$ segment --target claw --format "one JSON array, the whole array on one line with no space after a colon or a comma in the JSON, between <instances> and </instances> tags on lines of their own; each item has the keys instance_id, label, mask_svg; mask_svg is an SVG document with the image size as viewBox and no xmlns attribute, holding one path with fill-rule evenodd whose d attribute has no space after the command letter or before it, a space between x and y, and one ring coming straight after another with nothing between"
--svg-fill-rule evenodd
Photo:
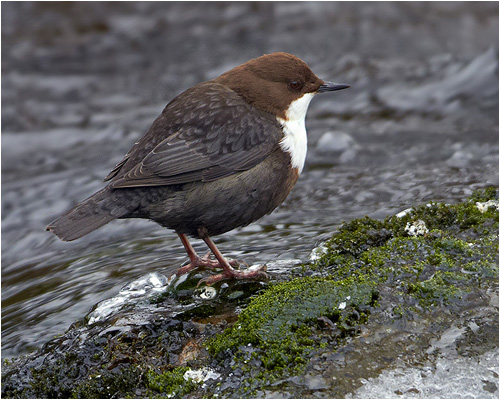
<instances>
[{"instance_id":1,"label":"claw","mask_svg":"<svg viewBox=\"0 0 500 400\"><path fill-rule=\"evenodd\" d=\"M171 277L174 273L178 276L188 273L197 268L208 269L222 269L223 272L215 275L209 276L200 280L197 286L204 283L209 286L218 281L230 279L268 279L265 265L254 268L248 268L242 271L234 268L240 266L241 262L237 260L232 260L224 258L213 242L208 236L202 237L207 244L210 250L205 256L199 257L184 234L178 234L183 244L190 259L190 263L181 267L175 272L171 274ZM215 260L211 258L211 254L215 255ZM248 264L244 263L248 267Z\"/></svg>"},{"instance_id":2,"label":"claw","mask_svg":"<svg viewBox=\"0 0 500 400\"><path fill-rule=\"evenodd\" d=\"M205 285L210 286L214 283L225 279L228 279L228 277L222 273L221 274L213 275L200 279L196 286L198 287L203 284L207 284Z\"/></svg>"},{"instance_id":3,"label":"claw","mask_svg":"<svg viewBox=\"0 0 500 400\"><path fill-rule=\"evenodd\" d=\"M175 271L170 274L171 277L174 273L178 276L188 273L196 269L223 269L223 267L218 261L211 258L211 254L209 251L205 256L201 257L197 256L192 257L192 259L190 263L179 268ZM236 267L243 263L237 260L228 259L227 262L231 267Z\"/></svg>"},{"instance_id":4,"label":"claw","mask_svg":"<svg viewBox=\"0 0 500 400\"><path fill-rule=\"evenodd\" d=\"M224 280L235 279L239 280L243 279L268 280L269 278L268 274L265 272L268 268L264 265L259 266L259 267L248 270L242 271L231 268L228 272L224 271L223 273L212 275L202 279L198 282L197 287L198 287L202 284L206 284L208 287L215 283Z\"/></svg>"}]
</instances>

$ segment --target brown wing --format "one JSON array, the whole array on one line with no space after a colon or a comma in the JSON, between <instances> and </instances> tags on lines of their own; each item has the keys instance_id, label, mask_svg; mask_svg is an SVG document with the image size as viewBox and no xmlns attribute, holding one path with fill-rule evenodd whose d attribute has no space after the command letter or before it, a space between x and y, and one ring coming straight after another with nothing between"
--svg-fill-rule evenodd
<instances>
[{"instance_id":1,"label":"brown wing","mask_svg":"<svg viewBox=\"0 0 500 400\"><path fill-rule=\"evenodd\" d=\"M224 85L209 81L198 85L181 94L168 105L144 137L136 144L122 161L108 175L107 180L111 180L111 187L116 188L181 184L198 181L208 182L251 168L268 156L277 146L282 135L280 125L272 115L258 110L248 104L238 95Z\"/></svg>"}]
</instances>

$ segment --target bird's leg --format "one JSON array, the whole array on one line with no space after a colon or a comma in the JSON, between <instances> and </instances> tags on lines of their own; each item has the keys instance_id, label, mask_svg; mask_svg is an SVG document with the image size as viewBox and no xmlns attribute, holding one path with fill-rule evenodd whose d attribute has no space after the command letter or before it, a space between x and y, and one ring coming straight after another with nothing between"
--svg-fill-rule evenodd
<instances>
[{"instance_id":1,"label":"bird's leg","mask_svg":"<svg viewBox=\"0 0 500 400\"><path fill-rule=\"evenodd\" d=\"M231 279L268 279L268 276L265 271L267 266L263 265L255 269L245 271L235 270L223 256L209 236L203 235L202 238L210 249L218 261L218 263L223 270L223 273L204 278L199 281L198 286L202 283L209 285L222 280Z\"/></svg>"},{"instance_id":2,"label":"bird's leg","mask_svg":"<svg viewBox=\"0 0 500 400\"><path fill-rule=\"evenodd\" d=\"M210 251L203 257L198 256L198 255L190 243L186 235L178 233L178 235L185 249L190 260L190 263L180 268L174 273L178 276L188 273L197 268L206 268L210 269L223 268L223 267L218 260L212 260L210 257ZM228 264L235 266L239 265L239 262L235 260L230 260Z\"/></svg>"}]
</instances>

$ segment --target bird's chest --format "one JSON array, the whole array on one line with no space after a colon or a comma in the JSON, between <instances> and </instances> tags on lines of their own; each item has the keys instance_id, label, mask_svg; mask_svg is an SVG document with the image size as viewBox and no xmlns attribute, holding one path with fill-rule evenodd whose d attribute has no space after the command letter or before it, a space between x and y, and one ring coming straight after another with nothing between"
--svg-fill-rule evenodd
<instances>
[{"instance_id":1,"label":"bird's chest","mask_svg":"<svg viewBox=\"0 0 500 400\"><path fill-rule=\"evenodd\" d=\"M292 167L297 169L299 174L301 173L305 162L307 147L307 136L305 124L305 118L308 106L314 94L305 94L300 98L291 103L285 114L286 118L276 118L282 127L284 135L280 142L280 146L282 150L290 155Z\"/></svg>"},{"instance_id":2,"label":"bird's chest","mask_svg":"<svg viewBox=\"0 0 500 400\"><path fill-rule=\"evenodd\" d=\"M269 209L266 213L270 212L284 201L296 183L298 179L300 172L299 168L294 165L293 155L279 148L260 166L263 171L259 176L264 177L262 181L262 186L264 190L258 191L264 204L269 204Z\"/></svg>"},{"instance_id":3,"label":"bird's chest","mask_svg":"<svg viewBox=\"0 0 500 400\"><path fill-rule=\"evenodd\" d=\"M271 212L284 201L297 181L299 174L298 169L292 166L290 154L278 147L267 158L252 169L212 182L193 186L188 193L182 210L177 215L183 215L183 220L190 220L193 227L203 226L213 236L250 223Z\"/></svg>"},{"instance_id":4,"label":"bird's chest","mask_svg":"<svg viewBox=\"0 0 500 400\"><path fill-rule=\"evenodd\" d=\"M281 121L283 128L284 136L280 143L282 150L289 153L292 167L297 169L299 174L302 170L305 162L307 149L307 135L304 120L296 120L294 121Z\"/></svg>"},{"instance_id":5,"label":"bird's chest","mask_svg":"<svg viewBox=\"0 0 500 400\"><path fill-rule=\"evenodd\" d=\"M228 181L229 185L226 190L222 189L234 202L242 205L241 209L247 209L253 215L258 218L272 211L284 201L297 181L299 174L298 168L293 166L290 154L278 147L266 159L251 169L238 174Z\"/></svg>"}]
</instances>

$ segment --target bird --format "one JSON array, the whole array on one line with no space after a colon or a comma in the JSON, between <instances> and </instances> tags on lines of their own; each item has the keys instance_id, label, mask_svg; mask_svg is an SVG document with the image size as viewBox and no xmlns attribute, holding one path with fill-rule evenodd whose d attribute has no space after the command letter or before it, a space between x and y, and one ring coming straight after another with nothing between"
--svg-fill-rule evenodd
<instances>
[{"instance_id":1,"label":"bird","mask_svg":"<svg viewBox=\"0 0 500 400\"><path fill-rule=\"evenodd\" d=\"M149 219L175 232L179 237L189 258L189 263L179 268L174 275L179 276L197 269L207 269L215 271L197 283L209 285L227 279L268 279L265 265L254 268L238 269L239 261L226 259L213 242L212 237L249 224L270 213L286 199L304 167L307 148L305 117L310 102L315 95L349 88L350 85L324 81L317 77L303 60L289 53L275 52L252 59L226 72L214 79L199 83L183 92L168 103L143 137L138 141L104 179L106 186L75 206L48 225L46 229L64 241L76 240L115 219L134 218ZM187 237L202 239L210 250L204 257L198 256Z\"/></svg>"}]
</instances>

